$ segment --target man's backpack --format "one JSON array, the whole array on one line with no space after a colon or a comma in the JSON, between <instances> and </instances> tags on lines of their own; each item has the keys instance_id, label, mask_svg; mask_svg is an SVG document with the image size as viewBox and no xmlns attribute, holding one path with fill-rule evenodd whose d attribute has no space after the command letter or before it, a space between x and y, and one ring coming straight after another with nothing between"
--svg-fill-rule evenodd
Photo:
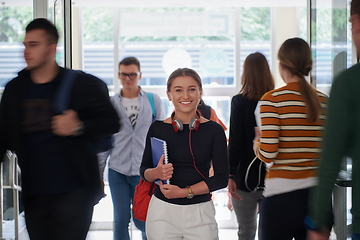
<instances>
[{"instance_id":1,"label":"man's backpack","mask_svg":"<svg viewBox=\"0 0 360 240\"><path fill-rule=\"evenodd\" d=\"M78 74L81 74L80 71L76 71L71 69L65 69L65 72L63 77L60 82L58 89L55 94L54 99L54 108L56 113L60 114L69 109L69 107L70 95L73 84ZM112 135L111 135L104 137L96 139L95 138L96 152L98 153L107 151L113 148L113 139Z\"/></svg>"},{"instance_id":2,"label":"man's backpack","mask_svg":"<svg viewBox=\"0 0 360 240\"><path fill-rule=\"evenodd\" d=\"M156 119L156 111L154 103L154 100L153 93L149 92L146 92L146 94L150 103L152 110L152 121L153 123Z\"/></svg>"}]
</instances>

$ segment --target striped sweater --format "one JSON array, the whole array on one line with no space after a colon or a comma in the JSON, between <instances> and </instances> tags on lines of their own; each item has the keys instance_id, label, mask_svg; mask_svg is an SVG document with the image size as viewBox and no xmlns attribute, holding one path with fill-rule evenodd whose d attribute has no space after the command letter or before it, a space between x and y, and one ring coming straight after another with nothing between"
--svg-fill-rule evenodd
<instances>
[{"instance_id":1,"label":"striped sweater","mask_svg":"<svg viewBox=\"0 0 360 240\"><path fill-rule=\"evenodd\" d=\"M269 164L269 168L266 176L265 185L266 189L264 195L267 197L274 195L314 186L316 183L316 169L317 169L324 122L327 97L322 92L317 92L322 105L322 112L319 120L315 122L308 122L306 118L306 113L305 104L300 94L298 82L292 82L281 88L269 92L264 95L260 102L261 129L260 146L259 154L262 161Z\"/></svg>"}]
</instances>

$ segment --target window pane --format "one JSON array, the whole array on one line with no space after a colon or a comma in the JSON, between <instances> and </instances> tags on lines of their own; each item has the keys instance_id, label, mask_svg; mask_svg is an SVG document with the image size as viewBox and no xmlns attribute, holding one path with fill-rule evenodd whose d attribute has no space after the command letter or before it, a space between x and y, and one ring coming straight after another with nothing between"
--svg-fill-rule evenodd
<instances>
[{"instance_id":1,"label":"window pane","mask_svg":"<svg viewBox=\"0 0 360 240\"><path fill-rule=\"evenodd\" d=\"M299 7L299 23L300 21L299 29L300 35L299 37L305 40L307 40L307 16L308 10L307 12L307 7Z\"/></svg>"},{"instance_id":2,"label":"window pane","mask_svg":"<svg viewBox=\"0 0 360 240\"><path fill-rule=\"evenodd\" d=\"M312 10L313 14L312 19L312 41L313 59L314 61L312 74L314 79L316 80L316 88L325 93L329 93L333 78L336 74L352 65L352 42L350 33L351 29L349 21L349 5L346 0L334 2L329 0L314 5Z\"/></svg>"},{"instance_id":3,"label":"window pane","mask_svg":"<svg viewBox=\"0 0 360 240\"><path fill-rule=\"evenodd\" d=\"M192 68L198 72L203 80L204 87L211 85L234 85L234 37L233 16L234 12L233 8L210 8L150 8L122 9L120 16L120 58L128 56L136 56L140 61L142 66L143 78L141 82L142 85L165 85L168 75L174 70L180 67L187 67Z\"/></svg>"},{"instance_id":4,"label":"window pane","mask_svg":"<svg viewBox=\"0 0 360 240\"><path fill-rule=\"evenodd\" d=\"M57 47L56 57L56 61L58 65L64 67L64 57L65 59L64 52L64 31L63 14L62 16L63 11L62 6L62 0L49 0L48 5L49 9L48 10L48 19L53 23L54 23L58 30L59 34L59 39Z\"/></svg>"},{"instance_id":5,"label":"window pane","mask_svg":"<svg viewBox=\"0 0 360 240\"><path fill-rule=\"evenodd\" d=\"M226 96L219 96L217 97L203 97L204 102L208 105L212 107L216 113L216 114L226 127L229 128L229 122L230 102L230 97Z\"/></svg>"},{"instance_id":6,"label":"window pane","mask_svg":"<svg viewBox=\"0 0 360 240\"><path fill-rule=\"evenodd\" d=\"M242 73L243 63L247 56L252 53L256 52L260 52L266 57L271 67L271 54L270 31L271 28L270 23L271 23L270 16L270 8L262 7L248 7L246 8L241 8L241 12L240 25L241 29L240 54L240 73Z\"/></svg>"},{"instance_id":7,"label":"window pane","mask_svg":"<svg viewBox=\"0 0 360 240\"><path fill-rule=\"evenodd\" d=\"M105 7L82 7L83 31L83 37L84 47L83 51L84 55L83 68L86 72L96 75L109 85L113 85L114 67L113 24L113 8Z\"/></svg>"},{"instance_id":8,"label":"window pane","mask_svg":"<svg viewBox=\"0 0 360 240\"><path fill-rule=\"evenodd\" d=\"M23 1L25 6L4 6L0 7L0 87L4 87L7 82L16 76L19 71L26 66L23 57L23 44L22 44L25 34L25 28L28 23L32 20L33 13L32 4L32 0Z\"/></svg>"}]
</instances>

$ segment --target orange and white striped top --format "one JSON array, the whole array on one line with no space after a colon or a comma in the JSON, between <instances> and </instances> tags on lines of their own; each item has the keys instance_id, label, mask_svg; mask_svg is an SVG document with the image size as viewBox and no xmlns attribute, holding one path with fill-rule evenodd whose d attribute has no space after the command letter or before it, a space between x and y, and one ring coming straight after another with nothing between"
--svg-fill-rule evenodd
<instances>
[{"instance_id":1,"label":"orange and white striped top","mask_svg":"<svg viewBox=\"0 0 360 240\"><path fill-rule=\"evenodd\" d=\"M281 88L270 91L264 95L260 101L261 130L259 156L262 161L271 165L268 169L265 182L265 190L264 194L266 197L278 194L314 186L317 180L316 175L316 170L318 166L319 154L321 150L322 134L324 127L325 115L327 96L321 92L317 92L322 106L322 110L320 118L315 122L308 122L306 118L306 111L304 101L300 94L298 82L292 82Z\"/></svg>"}]
</instances>

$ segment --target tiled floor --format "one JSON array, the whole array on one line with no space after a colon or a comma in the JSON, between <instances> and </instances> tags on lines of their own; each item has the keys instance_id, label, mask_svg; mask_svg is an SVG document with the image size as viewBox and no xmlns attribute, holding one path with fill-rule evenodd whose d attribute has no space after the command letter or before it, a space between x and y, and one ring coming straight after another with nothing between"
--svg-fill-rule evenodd
<instances>
[{"instance_id":1,"label":"tiled floor","mask_svg":"<svg viewBox=\"0 0 360 240\"><path fill-rule=\"evenodd\" d=\"M103 198L100 202L94 209L93 222L91 229L88 234L87 240L113 240L112 224L113 216L113 209L111 197L108 185L104 188L107 195L104 199ZM216 218L218 222L219 226L219 240L237 240L236 220L233 213L228 210L226 206L227 203L226 194L218 194L214 200L216 211ZM133 230L130 231L131 236L131 240L141 240L141 232L132 224L131 226ZM333 232L330 238L332 240L337 239ZM347 206L351 206L350 201Z\"/></svg>"},{"instance_id":2,"label":"tiled floor","mask_svg":"<svg viewBox=\"0 0 360 240\"><path fill-rule=\"evenodd\" d=\"M113 238L112 226L113 214L113 209L110 190L108 186L105 186L105 193L108 195L100 201L100 203L95 206L93 218L93 223L89 232L86 240L112 240ZM232 213L226 208L227 200L228 199L224 199L225 194L218 194L216 200L214 200L215 206L217 210L217 220L222 222L227 221L231 222L230 226L236 227L236 221L234 216L231 216ZM234 227L234 229L219 229L219 236L220 240L237 240L237 231ZM132 236L131 240L141 240L141 233L132 223L131 227L135 228L130 232Z\"/></svg>"},{"instance_id":3,"label":"tiled floor","mask_svg":"<svg viewBox=\"0 0 360 240\"><path fill-rule=\"evenodd\" d=\"M113 240L112 231L90 231L86 240ZM237 240L237 234L235 229L220 229L219 234L219 240ZM141 234L139 230L133 230L133 232L131 240L141 240Z\"/></svg>"}]
</instances>

